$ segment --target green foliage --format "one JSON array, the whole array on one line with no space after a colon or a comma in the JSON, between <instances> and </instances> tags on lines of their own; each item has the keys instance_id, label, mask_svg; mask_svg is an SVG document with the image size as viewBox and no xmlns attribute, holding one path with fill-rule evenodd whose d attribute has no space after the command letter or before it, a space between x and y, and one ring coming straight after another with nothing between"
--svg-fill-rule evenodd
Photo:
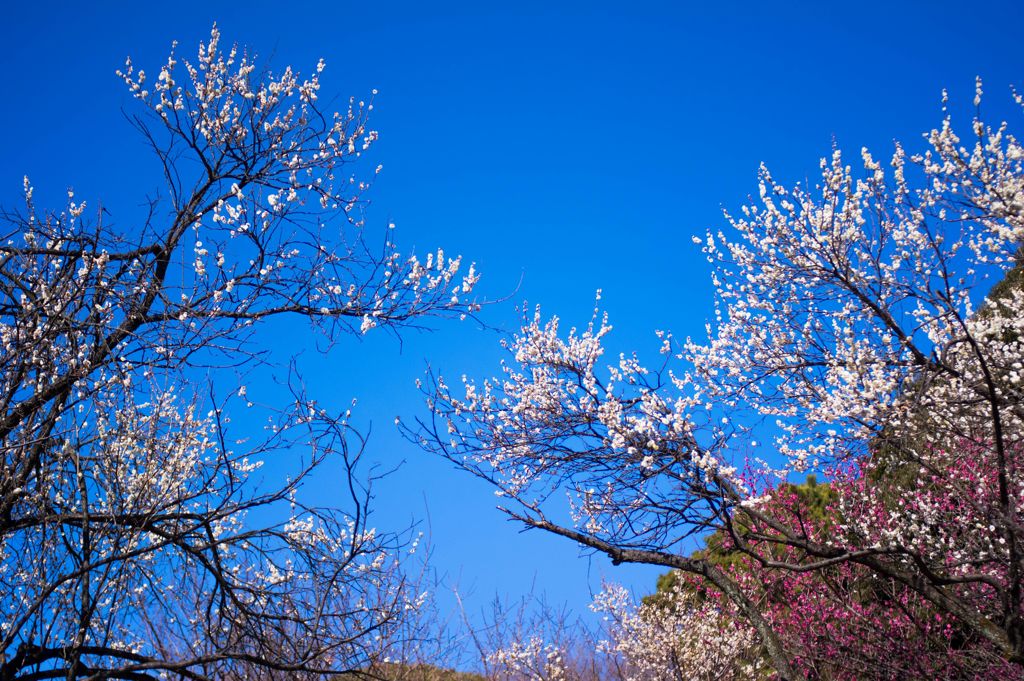
<instances>
[{"instance_id":1,"label":"green foliage","mask_svg":"<svg viewBox=\"0 0 1024 681\"><path fill-rule=\"evenodd\" d=\"M801 484L785 483L779 487L781 492L796 494L797 501L796 506L815 527L832 527L835 522L833 505L838 494L828 483L819 483L813 473ZM706 536L705 547L692 553L691 558L704 560L712 565L733 573L738 570L748 572L754 569L743 553L727 546L726 535L722 529ZM679 586L680 574L676 570L660 574L657 580L655 593L644 597L643 602L650 605L667 605L669 601L668 595ZM750 529L749 519L740 512L734 518L734 528L740 536ZM706 594L703 587L692 586L689 581L682 588L693 589L697 599L703 599Z\"/></svg>"}]
</instances>

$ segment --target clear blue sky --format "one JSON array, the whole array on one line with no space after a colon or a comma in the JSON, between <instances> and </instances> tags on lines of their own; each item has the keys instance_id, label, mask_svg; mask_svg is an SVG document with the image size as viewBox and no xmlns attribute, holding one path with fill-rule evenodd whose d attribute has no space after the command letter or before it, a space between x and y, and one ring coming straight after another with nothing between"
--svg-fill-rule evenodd
<instances>
[{"instance_id":1,"label":"clear blue sky","mask_svg":"<svg viewBox=\"0 0 1024 681\"><path fill-rule=\"evenodd\" d=\"M58 202L68 185L90 202L101 201L124 220L159 183L140 140L125 123L119 109L131 105L114 73L129 53L138 65L155 70L174 38L189 55L216 19L226 40L246 44L274 62L308 70L322 55L327 61L325 92L362 98L377 87L375 126L382 137L363 169L385 165L372 193L371 221L398 223L400 242L422 251L439 245L477 262L489 297L513 295L581 325L588 320L595 289L603 287L617 348L656 349L655 328L699 336L712 309L708 273L689 237L722 224L721 208L737 208L756 187L756 169L763 160L784 181L811 177L834 141L854 155L865 144L882 157L896 137L919 149L921 133L940 122L939 91L950 88L955 113L969 110L975 74L986 79L986 108L996 117L1021 117L1009 104L1008 85L1024 83L1024 2L692 3L409 3L332 1L319 3L246 2L90 3L75 7L44 3L8 3L0 30L3 154L0 170L0 204L15 205L25 173L34 180L37 200ZM559 539L521 533L494 511L491 491L403 442L394 431L392 419L424 413L413 383L428 361L452 375L496 371L496 337L466 324L447 324L434 334L407 335L402 346L382 335L344 343L324 359L310 349L301 357L312 390L337 407L358 396L361 423L374 423L369 456L385 465L408 462L379 488L376 523L390 529L428 518L437 567L472 593L471 607L481 606L497 591L514 595L535 587L581 611L603 575L646 590L658 571L612 566L605 559L579 560L577 550ZM487 322L512 329L518 318L512 303L486 310ZM268 341L283 351L283 334L275 328ZM330 502L329 481L313 492Z\"/></svg>"}]
</instances>

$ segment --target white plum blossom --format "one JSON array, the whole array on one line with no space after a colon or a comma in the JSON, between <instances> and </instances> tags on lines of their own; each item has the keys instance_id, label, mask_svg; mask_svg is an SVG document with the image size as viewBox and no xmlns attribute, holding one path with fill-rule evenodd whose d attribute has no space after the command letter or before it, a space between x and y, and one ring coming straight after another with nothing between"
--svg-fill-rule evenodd
<instances>
[{"instance_id":1,"label":"white plum blossom","mask_svg":"<svg viewBox=\"0 0 1024 681\"><path fill-rule=\"evenodd\" d=\"M623 586L608 584L597 594L591 608L605 617L606 638L599 643L599 650L617 658L622 681L673 681L677 679L689 679L695 681L722 681L736 679L757 678L763 665L758 661L756 636L750 628L715 603L701 602L677 581L668 592L658 594L660 598L636 605Z\"/></svg>"},{"instance_id":2,"label":"white plum blossom","mask_svg":"<svg viewBox=\"0 0 1024 681\"><path fill-rule=\"evenodd\" d=\"M329 344L373 326L396 330L433 316L460 318L479 309L471 295L480 275L440 250L424 264L397 251L390 230L377 241L367 229L360 192L366 188L347 168L379 139L367 122L373 104L352 100L339 112L319 108L322 60L306 78L291 68L267 71L244 49L223 46L216 26L193 61L172 54L154 77L128 61L119 74L141 110L130 115L162 167L167 184L141 224L117 230L69 191L63 209L48 212L35 205L33 186L24 179L24 209L0 216L10 237L0 248L0 360L0 676L90 678L314 678L347 674L383 658L421 599L398 565L402 541L368 526L369 483L357 470L363 443L342 415L332 415L304 393L299 377L289 372L282 406L265 405L266 428L231 422L235 406L254 406L241 379L267 365L258 345L260 321L273 317L311 324ZM329 460L344 477L334 509L305 504L302 486Z\"/></svg>"},{"instance_id":3,"label":"white plum blossom","mask_svg":"<svg viewBox=\"0 0 1024 681\"><path fill-rule=\"evenodd\" d=\"M1019 508L1024 484L1018 463L1024 448L1024 288L1021 277L1024 236L1024 147L1004 123L992 128L977 117L966 140L958 135L949 116L925 137L927 148L910 156L899 143L884 164L864 148L852 159L836 149L820 163L819 181L789 186L761 167L757 199L726 216L727 228L693 238L712 267L715 298L705 338L676 343L659 331L662 366L649 370L631 353L608 358L604 347L612 328L598 311L584 331L563 330L557 317L532 316L506 344L509 354L498 376L481 381L464 379L461 391L435 375L424 384L433 421L406 432L420 443L494 485L503 511L527 525L558 534L619 561L650 563L680 569L708 582L752 628L776 672L786 678L802 678L759 608L719 566L691 553L694 539L716 532L729 538L733 550L773 569L808 571L848 560L906 586L1008 659L1024 659L1024 525ZM840 512L863 514L826 540L764 511L780 482L814 473L822 480L848 480L853 471L878 476L883 483L841 486ZM1000 612L978 612L970 588L994 590ZM807 559L797 564L778 560L773 548L794 549Z\"/></svg>"}]
</instances>

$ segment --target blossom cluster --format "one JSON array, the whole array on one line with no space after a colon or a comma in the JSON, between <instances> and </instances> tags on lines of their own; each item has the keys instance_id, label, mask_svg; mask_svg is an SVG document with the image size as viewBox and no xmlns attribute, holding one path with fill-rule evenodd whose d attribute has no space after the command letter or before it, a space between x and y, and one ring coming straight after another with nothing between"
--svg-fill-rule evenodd
<instances>
[{"instance_id":1,"label":"blossom cluster","mask_svg":"<svg viewBox=\"0 0 1024 681\"><path fill-rule=\"evenodd\" d=\"M558 318L531 317L506 345L510 355L498 377L453 388L439 375L425 387L434 419L412 434L424 445L494 485L504 511L532 527L548 530L621 561L645 562L681 569L706 581L752 628L776 672L789 679L805 673L788 646L783 625L764 613L758 589L745 589L745 578L703 552L694 553L692 540L726 536L731 557L748 561L753 582L788 573L793 594L806 586L801 577L848 569L901 589L895 598L915 613L898 626L919 627L928 612L956 632L935 645L988 651L1020 665L1024 656L1024 537L1018 511L1022 491L1019 458L1024 439L1024 263L1024 147L1005 124L990 126L977 114L968 138L960 138L948 114L917 154L898 144L885 164L863 148L854 164L837 149L821 162L817 183L788 185L761 167L758 198L727 217L727 228L694 238L712 267L716 299L706 338L677 342L660 333L663 366L648 370L633 354L605 357L611 326L597 311L586 330L562 332ZM826 534L801 513L779 514L789 481L811 474L832 482L840 517ZM853 608L842 581L835 610Z\"/></svg>"},{"instance_id":2,"label":"blossom cluster","mask_svg":"<svg viewBox=\"0 0 1024 681\"><path fill-rule=\"evenodd\" d=\"M607 625L607 638L601 641L600 650L618 658L623 681L666 681L683 678L704 681L718 681L741 678L756 678L761 671L754 632L719 603L709 599L701 600L683 578L674 582L668 591L659 593L659 597L636 606L623 586L608 584L595 598L592 609L604 615Z\"/></svg>"},{"instance_id":3,"label":"blossom cluster","mask_svg":"<svg viewBox=\"0 0 1024 681\"><path fill-rule=\"evenodd\" d=\"M63 675L132 678L150 674L212 678L265 678L269 670L323 676L366 666L384 653L405 617L423 604L401 572L401 540L368 525L369 483L357 469L364 442L342 416L324 409L291 374L278 403L253 408L267 419L262 430L255 415L231 421L237 406L253 407L257 397L238 379L265 364L257 333L259 321L278 316L307 321L330 342L379 327L395 331L430 316L462 317L479 309L472 292L480 274L440 249L424 258L398 252L390 225L379 239L367 233L361 195L367 186L344 167L367 152L379 135L368 126L371 103L350 101L347 110L333 113L318 108L323 62L305 79L289 67L274 75L237 47L224 48L216 26L191 62L172 54L154 78L128 61L120 75L144 112L132 118L164 169L166 185L142 224L125 229L111 227L102 210L90 219L86 203L69 190L64 208L49 212L36 205L34 187L25 179L23 211L0 215L5 235L0 254L0 427L0 676ZM344 509L306 504L301 488L329 460L341 466Z\"/></svg>"}]
</instances>

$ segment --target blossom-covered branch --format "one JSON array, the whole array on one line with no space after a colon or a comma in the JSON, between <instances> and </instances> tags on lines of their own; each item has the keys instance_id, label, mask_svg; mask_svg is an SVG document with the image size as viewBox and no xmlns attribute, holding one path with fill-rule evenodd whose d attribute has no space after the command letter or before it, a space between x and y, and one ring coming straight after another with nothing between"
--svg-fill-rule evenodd
<instances>
[{"instance_id":1,"label":"blossom-covered branch","mask_svg":"<svg viewBox=\"0 0 1024 681\"><path fill-rule=\"evenodd\" d=\"M407 328L434 316L458 317L475 313L476 271L438 249L423 257L398 253L391 226L377 240L366 233L359 195L366 186L346 168L378 139L367 121L373 103L354 102L336 114L318 108L322 62L305 78L288 67L275 75L238 47L223 48L216 27L193 62L172 54L154 77L129 62L119 74L143 111L131 117L163 167L164 199L151 201L145 221L129 229L111 227L104 211L91 212L70 190L63 210L50 213L37 207L31 183L24 181L24 209L4 212L0 221L0 659L0 678L56 678L315 678L358 670L384 655L403 612L419 607L398 566L402 541L368 525L370 482L357 469L364 444L341 415L330 413L307 394L293 371L277 405L261 411L266 426L232 425L231 413L253 405L237 377L258 355L258 322L276 315L309 322L331 344L346 334ZM328 461L339 467L338 501L345 509L313 507L303 501L303 484Z\"/></svg>"},{"instance_id":2,"label":"blossom-covered branch","mask_svg":"<svg viewBox=\"0 0 1024 681\"><path fill-rule=\"evenodd\" d=\"M694 238L714 268L715 306L706 341L676 341L659 332L665 366L651 371L630 354L604 360L604 343L611 328L599 311L585 331L561 331L558 318L530 317L508 345L510 357L497 378L451 387L443 377L430 377L425 389L433 416L409 435L495 486L508 511L530 526L554 532L614 558L672 566L695 574L728 598L755 631L781 678L803 677L773 622L755 607L762 597L710 555L693 552L696 540L717 532L724 552L748 557L759 571L813 573L847 563L899 585L1017 665L1024 665L1024 528L1019 507L1024 426L1024 287L1020 287L1020 249L1024 239L1024 146L1002 125L992 128L978 117L966 142L958 136L949 117L927 136L928 148L912 157L898 144L887 166L862 149L856 171L838 150L821 162L821 180L813 186L786 186L762 167L758 198L728 219L729 229ZM782 514L771 503L787 479L812 473L837 484L837 531L824 536L801 516ZM568 493L568 510L557 503Z\"/></svg>"}]
</instances>

